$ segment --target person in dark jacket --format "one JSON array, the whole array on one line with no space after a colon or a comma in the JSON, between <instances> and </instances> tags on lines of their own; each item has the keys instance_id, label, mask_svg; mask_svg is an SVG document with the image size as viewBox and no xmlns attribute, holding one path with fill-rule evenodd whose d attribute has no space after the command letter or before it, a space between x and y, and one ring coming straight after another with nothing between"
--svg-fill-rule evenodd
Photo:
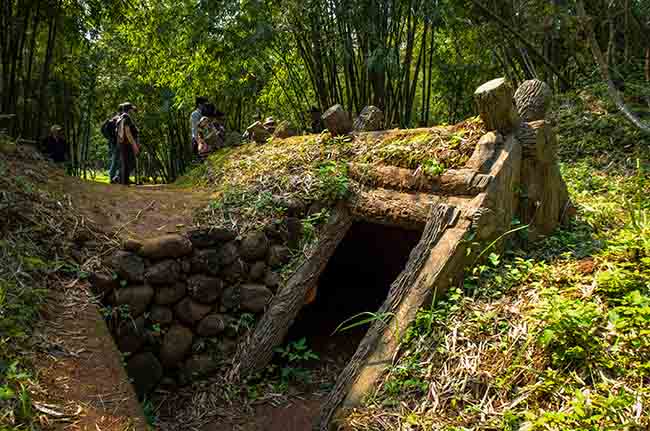
<instances>
[{"instance_id":1,"label":"person in dark jacket","mask_svg":"<svg viewBox=\"0 0 650 431\"><path fill-rule=\"evenodd\" d=\"M192 152L194 155L198 155L198 126L199 122L203 116L206 116L206 106L208 103L208 99L204 97L197 97L195 101L195 110L191 113L190 120L191 129L192 147Z\"/></svg>"},{"instance_id":2,"label":"person in dark jacket","mask_svg":"<svg viewBox=\"0 0 650 431\"><path fill-rule=\"evenodd\" d=\"M110 162L109 169L109 179L111 184L119 182L119 178L120 152L117 143L117 126L121 113L121 106L117 112L112 115L109 119L105 121L101 128L101 132L107 140L108 144L108 150Z\"/></svg>"},{"instance_id":3,"label":"person in dark jacket","mask_svg":"<svg viewBox=\"0 0 650 431\"><path fill-rule=\"evenodd\" d=\"M117 140L120 153L120 160L121 160L119 172L120 183L124 185L129 185L130 181L130 176L135 166L136 158L140 151L139 140L139 131L130 115L137 109L133 104L127 102L120 105L120 109L122 113L119 118L117 125Z\"/></svg>"},{"instance_id":4,"label":"person in dark jacket","mask_svg":"<svg viewBox=\"0 0 650 431\"><path fill-rule=\"evenodd\" d=\"M68 151L67 144L64 137L62 127L54 124L50 129L50 133L46 139L45 145L46 151L51 160L58 164L62 164L68 161Z\"/></svg>"}]
</instances>

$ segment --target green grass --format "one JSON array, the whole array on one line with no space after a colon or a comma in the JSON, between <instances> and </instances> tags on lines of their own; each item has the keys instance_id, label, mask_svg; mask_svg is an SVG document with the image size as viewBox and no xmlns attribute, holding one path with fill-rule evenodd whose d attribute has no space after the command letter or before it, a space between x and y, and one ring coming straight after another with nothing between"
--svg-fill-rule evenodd
<instances>
[{"instance_id":1,"label":"green grass","mask_svg":"<svg viewBox=\"0 0 650 431\"><path fill-rule=\"evenodd\" d=\"M346 419L350 429L390 430L408 424L414 429L464 430L469 429L518 430L650 430L650 176L647 164L649 152L637 132L613 113L593 113L582 99L569 94L558 102L558 128L562 171L579 214L573 222L528 250L513 250L501 256L493 254L478 268L470 268L464 284L452 290L432 307L419 312L402 345L402 354L389 369L377 390L365 400L364 406Z\"/></svg>"}]
</instances>

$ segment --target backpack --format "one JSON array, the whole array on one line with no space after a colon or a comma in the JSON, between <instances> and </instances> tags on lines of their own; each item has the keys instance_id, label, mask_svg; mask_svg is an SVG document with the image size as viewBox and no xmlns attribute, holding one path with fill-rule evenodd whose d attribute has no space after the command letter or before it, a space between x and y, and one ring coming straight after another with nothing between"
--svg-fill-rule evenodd
<instances>
[{"instance_id":1,"label":"backpack","mask_svg":"<svg viewBox=\"0 0 650 431\"><path fill-rule=\"evenodd\" d=\"M101 132L104 137L112 143L117 142L117 128L118 116L116 116L106 120L101 127Z\"/></svg>"}]
</instances>

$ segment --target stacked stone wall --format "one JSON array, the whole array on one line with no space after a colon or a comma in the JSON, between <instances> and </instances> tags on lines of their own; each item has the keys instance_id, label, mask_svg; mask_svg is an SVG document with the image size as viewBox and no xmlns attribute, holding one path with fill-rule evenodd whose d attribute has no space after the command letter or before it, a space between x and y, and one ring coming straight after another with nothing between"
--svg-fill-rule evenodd
<instances>
[{"instance_id":1,"label":"stacked stone wall","mask_svg":"<svg viewBox=\"0 0 650 431\"><path fill-rule=\"evenodd\" d=\"M194 379L217 371L231 359L238 343L253 326L283 282L279 271L292 259L292 252L288 245L297 243L295 236L300 234L290 232L291 223L285 221L237 239L236 232L224 229L197 229L182 235L172 234L140 241L128 240L110 256L107 262L113 273L94 273L91 278L94 290L102 299L105 317L120 351L125 355L126 367L138 393L143 396L161 384L170 385L186 384Z\"/></svg>"}]
</instances>

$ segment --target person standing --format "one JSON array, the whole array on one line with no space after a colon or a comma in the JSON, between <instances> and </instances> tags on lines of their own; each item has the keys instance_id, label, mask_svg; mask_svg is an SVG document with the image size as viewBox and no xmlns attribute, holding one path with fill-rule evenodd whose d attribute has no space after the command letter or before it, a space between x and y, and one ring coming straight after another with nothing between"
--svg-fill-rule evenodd
<instances>
[{"instance_id":1,"label":"person standing","mask_svg":"<svg viewBox=\"0 0 650 431\"><path fill-rule=\"evenodd\" d=\"M117 143L117 124L120 118L122 112L120 107L117 112L112 115L109 119L105 121L101 128L101 132L108 142L110 164L109 167L109 180L111 184L119 182L120 152Z\"/></svg>"},{"instance_id":2,"label":"person standing","mask_svg":"<svg viewBox=\"0 0 650 431\"><path fill-rule=\"evenodd\" d=\"M199 123L202 117L204 116L205 108L208 102L207 98L203 97L197 97L195 102L195 110L191 114L190 118L192 139L192 153L196 155L198 154L198 142Z\"/></svg>"},{"instance_id":3,"label":"person standing","mask_svg":"<svg viewBox=\"0 0 650 431\"><path fill-rule=\"evenodd\" d=\"M63 128L57 124L50 127L50 133L46 139L45 146L48 155L52 161L58 164L65 164L68 160L68 148L63 133Z\"/></svg>"},{"instance_id":4,"label":"person standing","mask_svg":"<svg viewBox=\"0 0 650 431\"><path fill-rule=\"evenodd\" d=\"M137 109L133 104L127 102L120 105L122 113L117 124L117 139L120 155L120 164L119 175L120 183L124 185L129 185L131 173L135 165L135 159L139 153L140 149L139 144L139 131L130 115Z\"/></svg>"}]
</instances>

